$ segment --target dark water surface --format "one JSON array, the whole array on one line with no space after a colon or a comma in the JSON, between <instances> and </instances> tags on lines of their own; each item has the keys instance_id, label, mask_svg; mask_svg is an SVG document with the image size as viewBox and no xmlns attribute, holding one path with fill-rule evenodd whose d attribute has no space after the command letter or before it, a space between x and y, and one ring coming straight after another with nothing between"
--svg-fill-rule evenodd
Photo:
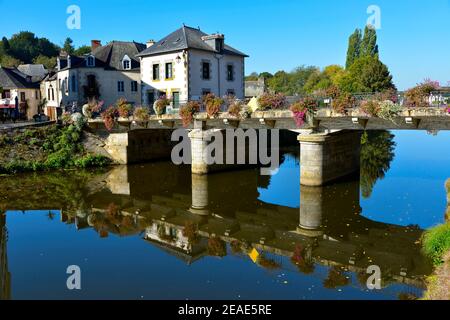
<instances>
[{"instance_id":1,"label":"dark water surface","mask_svg":"<svg viewBox=\"0 0 450 320\"><path fill-rule=\"evenodd\" d=\"M443 133L433 136L423 132L386 132L370 136L363 148L361 176L321 188L300 187L298 154L285 153L279 172L273 176L260 176L257 169L215 174L202 177L192 176L188 167L176 167L168 163L118 167L98 172L71 171L1 178L0 208L4 213L0 218L0 298L7 299L290 299L396 299L421 295L423 291L423 277L432 272L429 263L421 254L419 241L424 228L443 222L446 203L444 183L450 175L450 134ZM368 290L366 268L371 265L378 265L382 272L382 290ZM68 291L66 268L75 264L81 268L81 291ZM249 254L255 248L260 256L253 261Z\"/></svg>"}]
</instances>

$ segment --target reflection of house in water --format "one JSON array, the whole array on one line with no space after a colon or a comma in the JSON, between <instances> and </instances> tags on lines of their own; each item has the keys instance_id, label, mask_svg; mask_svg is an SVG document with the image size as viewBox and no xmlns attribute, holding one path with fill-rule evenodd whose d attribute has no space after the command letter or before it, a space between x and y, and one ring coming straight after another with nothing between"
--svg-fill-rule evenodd
<instances>
[{"instance_id":1,"label":"reflection of house in water","mask_svg":"<svg viewBox=\"0 0 450 320\"><path fill-rule=\"evenodd\" d=\"M6 215L0 212L0 300L10 299L10 289L11 285L10 280L10 274L8 269L7 248L7 238L6 219Z\"/></svg>"},{"instance_id":2,"label":"reflection of house in water","mask_svg":"<svg viewBox=\"0 0 450 320\"><path fill-rule=\"evenodd\" d=\"M208 253L208 240L213 238L242 247L244 252L250 248L286 257L289 266L283 264L281 268L292 267L291 259L301 246L303 256L309 263L330 266L341 266L353 272L364 273L369 265L379 265L384 276L396 282L422 287L422 276L430 274L430 267L421 255L419 241L423 231L415 227L399 226L373 221L361 215L359 181L348 181L326 187L301 187L300 208L293 208L268 204L259 200L258 188L265 186L269 183L260 179L257 170L250 170L190 178L190 171L168 169L169 165L162 164L147 171L140 167L118 167L98 179L92 179L95 188L81 184L77 187L89 191L82 192L84 201L78 201L78 206L64 211L67 215L64 220L69 223L76 223L78 228L93 227L102 238L111 233L123 236L143 234L145 240L188 263L192 263ZM187 225L196 225L198 241L190 241L184 231ZM47 197L40 202L36 202L36 206L52 207ZM10 205L20 208L11 201Z\"/></svg>"}]
</instances>

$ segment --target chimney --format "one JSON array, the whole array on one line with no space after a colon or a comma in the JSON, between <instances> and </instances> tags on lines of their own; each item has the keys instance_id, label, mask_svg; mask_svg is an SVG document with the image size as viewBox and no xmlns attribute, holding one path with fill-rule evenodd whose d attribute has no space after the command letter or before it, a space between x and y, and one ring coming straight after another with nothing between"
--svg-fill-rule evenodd
<instances>
[{"instance_id":1,"label":"chimney","mask_svg":"<svg viewBox=\"0 0 450 320\"><path fill-rule=\"evenodd\" d=\"M146 47L148 48L154 45L155 43L155 41L153 40L148 40L146 43Z\"/></svg>"},{"instance_id":2,"label":"chimney","mask_svg":"<svg viewBox=\"0 0 450 320\"><path fill-rule=\"evenodd\" d=\"M222 52L223 51L224 43L224 36L223 34L215 33L217 34L213 34L205 36L202 37L202 40L216 51L218 52Z\"/></svg>"},{"instance_id":3,"label":"chimney","mask_svg":"<svg viewBox=\"0 0 450 320\"><path fill-rule=\"evenodd\" d=\"M91 51L93 51L99 47L103 46L102 45L100 40L91 40Z\"/></svg>"}]
</instances>

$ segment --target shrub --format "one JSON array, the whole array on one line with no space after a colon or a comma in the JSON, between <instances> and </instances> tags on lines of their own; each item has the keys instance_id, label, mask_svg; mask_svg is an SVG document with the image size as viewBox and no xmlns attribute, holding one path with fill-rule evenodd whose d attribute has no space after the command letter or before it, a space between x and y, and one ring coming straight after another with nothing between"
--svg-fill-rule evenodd
<instances>
[{"instance_id":1,"label":"shrub","mask_svg":"<svg viewBox=\"0 0 450 320\"><path fill-rule=\"evenodd\" d=\"M120 117L126 118L130 116L133 108L125 99L121 98L116 102L117 111Z\"/></svg>"},{"instance_id":2,"label":"shrub","mask_svg":"<svg viewBox=\"0 0 450 320\"><path fill-rule=\"evenodd\" d=\"M193 222L191 221L187 221L185 224L183 231L183 236L187 238L189 243L192 244L196 243L198 239L198 230L197 225Z\"/></svg>"},{"instance_id":3,"label":"shrub","mask_svg":"<svg viewBox=\"0 0 450 320\"><path fill-rule=\"evenodd\" d=\"M446 110L449 115L450 113L450 106L448 106Z\"/></svg>"},{"instance_id":4,"label":"shrub","mask_svg":"<svg viewBox=\"0 0 450 320\"><path fill-rule=\"evenodd\" d=\"M243 106L244 106L242 102L238 101L233 101L235 102L231 102L228 108L228 113L233 116L238 118L243 110Z\"/></svg>"},{"instance_id":5,"label":"shrub","mask_svg":"<svg viewBox=\"0 0 450 320\"><path fill-rule=\"evenodd\" d=\"M154 110L157 115L162 115L164 112L166 107L170 104L170 100L164 95L165 96L161 96L155 103L154 106Z\"/></svg>"},{"instance_id":6,"label":"shrub","mask_svg":"<svg viewBox=\"0 0 450 320\"><path fill-rule=\"evenodd\" d=\"M360 107L363 112L372 117L377 117L380 109L380 102L376 100L366 100L361 102Z\"/></svg>"},{"instance_id":7,"label":"shrub","mask_svg":"<svg viewBox=\"0 0 450 320\"><path fill-rule=\"evenodd\" d=\"M345 114L347 109L351 108L355 105L356 99L349 93L342 93L332 100L332 104L331 104L334 111L338 113Z\"/></svg>"},{"instance_id":8,"label":"shrub","mask_svg":"<svg viewBox=\"0 0 450 320\"><path fill-rule=\"evenodd\" d=\"M450 223L446 223L432 228L426 231L423 236L423 250L426 255L431 258L435 265L439 265L443 262L443 258L446 253L450 251Z\"/></svg>"},{"instance_id":9,"label":"shrub","mask_svg":"<svg viewBox=\"0 0 450 320\"><path fill-rule=\"evenodd\" d=\"M110 131L114 128L118 114L117 108L113 107L115 106L109 106L102 114L102 118L104 122L105 126L108 131Z\"/></svg>"},{"instance_id":10,"label":"shrub","mask_svg":"<svg viewBox=\"0 0 450 320\"><path fill-rule=\"evenodd\" d=\"M306 97L296 102L291 105L290 110L293 114L297 127L302 127L306 119L306 115L309 114L314 114L318 108L318 104L317 100L311 97Z\"/></svg>"},{"instance_id":11,"label":"shrub","mask_svg":"<svg viewBox=\"0 0 450 320\"><path fill-rule=\"evenodd\" d=\"M223 99L219 97L216 97L213 93L209 93L202 98L202 102L206 109L209 118L215 118L219 113L221 109L221 107L224 103Z\"/></svg>"},{"instance_id":12,"label":"shrub","mask_svg":"<svg viewBox=\"0 0 450 320\"><path fill-rule=\"evenodd\" d=\"M386 120L394 121L395 117L396 117L401 113L403 109L401 105L395 103L390 100L386 100L381 102L379 106L378 117L379 117Z\"/></svg>"},{"instance_id":13,"label":"shrub","mask_svg":"<svg viewBox=\"0 0 450 320\"><path fill-rule=\"evenodd\" d=\"M193 121L194 117L194 115L200 111L200 103L196 101L190 101L185 104L185 105L181 107L179 112L180 116L182 119L183 125L184 127L188 127Z\"/></svg>"},{"instance_id":14,"label":"shrub","mask_svg":"<svg viewBox=\"0 0 450 320\"><path fill-rule=\"evenodd\" d=\"M148 121L150 117L148 108L142 107L139 107L135 108L133 116L134 116L135 120L140 121Z\"/></svg>"},{"instance_id":15,"label":"shrub","mask_svg":"<svg viewBox=\"0 0 450 320\"><path fill-rule=\"evenodd\" d=\"M74 161L74 165L77 167L83 168L96 167L103 167L108 165L112 161L108 158L103 156L97 155L86 155Z\"/></svg>"},{"instance_id":16,"label":"shrub","mask_svg":"<svg viewBox=\"0 0 450 320\"><path fill-rule=\"evenodd\" d=\"M208 239L208 254L214 256L222 257L226 256L227 252L226 251L226 246L225 242L221 239L217 237L212 237Z\"/></svg>"},{"instance_id":17,"label":"shrub","mask_svg":"<svg viewBox=\"0 0 450 320\"><path fill-rule=\"evenodd\" d=\"M429 106L428 102L428 98L431 92L437 90L439 87L439 83L429 80L425 80L424 82L417 85L417 86L410 89L405 92L405 103L407 107L427 107Z\"/></svg>"},{"instance_id":18,"label":"shrub","mask_svg":"<svg viewBox=\"0 0 450 320\"><path fill-rule=\"evenodd\" d=\"M261 110L276 109L280 109L286 106L287 102L286 97L284 94L280 93L265 93L259 97L258 100L259 105Z\"/></svg>"}]
</instances>

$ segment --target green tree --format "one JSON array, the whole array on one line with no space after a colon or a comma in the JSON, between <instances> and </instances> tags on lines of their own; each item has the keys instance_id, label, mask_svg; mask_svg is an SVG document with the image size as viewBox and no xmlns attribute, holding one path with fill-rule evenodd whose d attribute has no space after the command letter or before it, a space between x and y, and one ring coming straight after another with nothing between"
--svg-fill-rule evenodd
<instances>
[{"instance_id":1,"label":"green tree","mask_svg":"<svg viewBox=\"0 0 450 320\"><path fill-rule=\"evenodd\" d=\"M369 132L364 132L361 142L361 176L360 180L362 196L365 198L369 198L377 181L384 178L386 173L389 169L392 161L395 155L395 148L394 135L387 131L371 131Z\"/></svg>"},{"instance_id":2,"label":"green tree","mask_svg":"<svg viewBox=\"0 0 450 320\"><path fill-rule=\"evenodd\" d=\"M9 55L6 55L2 56L0 61L0 65L6 67L16 67L22 64L23 64L23 62Z\"/></svg>"},{"instance_id":3,"label":"green tree","mask_svg":"<svg viewBox=\"0 0 450 320\"><path fill-rule=\"evenodd\" d=\"M73 41L69 36L65 41L62 49L67 53L71 55L72 54L74 53L75 49L73 45Z\"/></svg>"},{"instance_id":4,"label":"green tree","mask_svg":"<svg viewBox=\"0 0 450 320\"><path fill-rule=\"evenodd\" d=\"M346 66L347 70L353 63L356 59L360 57L361 44L362 40L361 31L360 29L356 29L354 33L349 37L348 51L347 52Z\"/></svg>"},{"instance_id":5,"label":"green tree","mask_svg":"<svg viewBox=\"0 0 450 320\"><path fill-rule=\"evenodd\" d=\"M367 56L356 59L346 74L339 79L338 87L343 91L351 93L371 93L380 92L391 89L396 89L394 83L393 85L392 77L386 65L381 62L378 58L378 56Z\"/></svg>"},{"instance_id":6,"label":"green tree","mask_svg":"<svg viewBox=\"0 0 450 320\"><path fill-rule=\"evenodd\" d=\"M58 47L47 39L45 38L40 38L36 37L34 33L22 31L16 34L14 34L8 42L9 46L8 54L14 58L24 62L25 63L32 63L33 60L40 55L43 55L49 57L57 56L59 51ZM5 46L5 42L3 41L3 46Z\"/></svg>"},{"instance_id":7,"label":"green tree","mask_svg":"<svg viewBox=\"0 0 450 320\"><path fill-rule=\"evenodd\" d=\"M284 71L277 71L271 79L268 79L267 84L269 88L270 89L275 92L286 93L289 89L290 78L289 74Z\"/></svg>"},{"instance_id":8,"label":"green tree","mask_svg":"<svg viewBox=\"0 0 450 320\"><path fill-rule=\"evenodd\" d=\"M259 77L261 77L267 80L273 77L273 74L272 74L268 72L263 72L259 74Z\"/></svg>"},{"instance_id":9,"label":"green tree","mask_svg":"<svg viewBox=\"0 0 450 320\"><path fill-rule=\"evenodd\" d=\"M55 68L57 61L56 57L49 57L42 55L40 55L34 59L33 62L35 64L41 64L45 66L48 70Z\"/></svg>"},{"instance_id":10,"label":"green tree","mask_svg":"<svg viewBox=\"0 0 450 320\"><path fill-rule=\"evenodd\" d=\"M254 81L258 80L259 75L258 74L257 72L252 72L251 74L245 77L245 80L248 81Z\"/></svg>"},{"instance_id":11,"label":"green tree","mask_svg":"<svg viewBox=\"0 0 450 320\"><path fill-rule=\"evenodd\" d=\"M378 52L377 37L376 31L374 27L369 25L365 27L364 36L362 40L361 45L359 57L373 56L378 56Z\"/></svg>"},{"instance_id":12,"label":"green tree","mask_svg":"<svg viewBox=\"0 0 450 320\"><path fill-rule=\"evenodd\" d=\"M74 51L74 54L78 56L82 56L86 54L89 54L91 51L91 47L86 45L82 46L78 48Z\"/></svg>"}]
</instances>

